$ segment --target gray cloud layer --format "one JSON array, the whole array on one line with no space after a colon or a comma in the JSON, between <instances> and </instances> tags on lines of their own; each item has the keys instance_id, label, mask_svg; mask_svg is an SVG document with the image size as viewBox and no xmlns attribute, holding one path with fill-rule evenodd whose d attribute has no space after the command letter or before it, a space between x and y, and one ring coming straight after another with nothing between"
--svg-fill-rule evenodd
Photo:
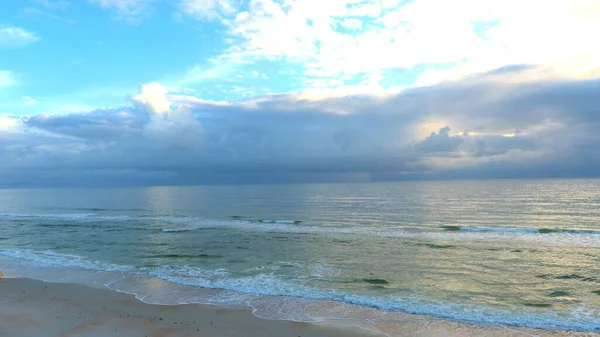
<instances>
[{"instance_id":1,"label":"gray cloud layer","mask_svg":"<svg viewBox=\"0 0 600 337\"><path fill-rule=\"evenodd\" d=\"M515 82L510 77L531 70L527 67L513 67L460 81L412 89L384 98L366 95L310 100L294 95L279 95L237 104L217 104L179 96L171 96L171 107L166 106L160 90L143 89L141 94L132 98L130 106L117 109L103 109L87 113L50 116L40 115L21 119L20 126L6 132L0 131L0 186L68 185L177 184L309 181L362 181L391 179L598 176L600 171L600 110L600 80Z\"/></svg>"}]
</instances>

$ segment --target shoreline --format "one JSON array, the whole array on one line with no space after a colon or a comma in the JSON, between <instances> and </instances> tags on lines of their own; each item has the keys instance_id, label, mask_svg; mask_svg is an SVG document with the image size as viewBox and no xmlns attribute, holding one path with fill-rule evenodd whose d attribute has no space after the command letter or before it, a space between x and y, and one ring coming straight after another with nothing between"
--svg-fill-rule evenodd
<instances>
[{"instance_id":1,"label":"shoreline","mask_svg":"<svg viewBox=\"0 0 600 337\"><path fill-rule=\"evenodd\" d=\"M394 336L582 336L600 336L596 333L537 329L507 326L496 326L474 325L427 316L403 314L403 319L393 324L372 322L368 326L350 321L326 321L322 323L312 323L265 319L257 316L249 308L229 307L207 304L158 305L144 303L133 295L109 289L74 283L55 283L25 278L3 278L0 282L0 335L19 337L52 336L207 336L309 336L322 337Z\"/></svg>"},{"instance_id":2,"label":"shoreline","mask_svg":"<svg viewBox=\"0 0 600 337\"><path fill-rule=\"evenodd\" d=\"M264 320L253 315L251 311L245 309L196 304L166 305L146 304L129 294L73 283L54 283L22 278L3 278L0 282L0 336L22 337L73 336L112 336L116 337L143 336L153 337L172 336L257 336L273 337L285 335L293 336L342 337L376 336L365 332L359 331L348 328L323 326L316 324L297 322Z\"/></svg>"}]
</instances>

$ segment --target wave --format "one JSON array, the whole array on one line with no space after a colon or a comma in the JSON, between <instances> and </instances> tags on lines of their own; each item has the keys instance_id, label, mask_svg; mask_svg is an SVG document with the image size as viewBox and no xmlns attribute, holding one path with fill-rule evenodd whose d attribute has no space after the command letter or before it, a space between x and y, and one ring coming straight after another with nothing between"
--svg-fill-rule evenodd
<instances>
[{"instance_id":1,"label":"wave","mask_svg":"<svg viewBox=\"0 0 600 337\"><path fill-rule=\"evenodd\" d=\"M13 258L30 261L43 266L72 267L98 271L131 271L135 269L130 266L119 265L106 262L91 260L81 256L73 254L60 253L50 250L39 251L30 249L0 249L0 255Z\"/></svg>"},{"instance_id":2,"label":"wave","mask_svg":"<svg viewBox=\"0 0 600 337\"><path fill-rule=\"evenodd\" d=\"M111 209L103 208L75 208L75 210L84 211L98 212L111 211Z\"/></svg>"},{"instance_id":3,"label":"wave","mask_svg":"<svg viewBox=\"0 0 600 337\"><path fill-rule=\"evenodd\" d=\"M406 226L402 227L331 226L319 224L308 224L298 220L251 220L238 218L222 220L191 217L168 217L151 217L147 219L162 221L166 223L185 225L184 227L168 228L162 230L166 232L189 231L210 228L214 229L235 227L241 229L271 232L310 233L370 234L381 236L398 236L413 237L417 235L436 234L427 230L431 227ZM577 234L600 235L600 230L548 228L524 228L459 226L449 225L439 227L449 233L454 232L509 233L532 234Z\"/></svg>"},{"instance_id":4,"label":"wave","mask_svg":"<svg viewBox=\"0 0 600 337\"><path fill-rule=\"evenodd\" d=\"M593 276L588 276L577 274L558 275L550 274L542 274L540 275L536 275L537 278L547 279L568 280L572 280L586 282L591 282L600 283L600 278Z\"/></svg>"},{"instance_id":5,"label":"wave","mask_svg":"<svg viewBox=\"0 0 600 337\"><path fill-rule=\"evenodd\" d=\"M156 255L150 255L145 257L148 258L153 258L174 259L210 259L223 258L223 256L222 255L200 254L158 254Z\"/></svg>"},{"instance_id":6,"label":"wave","mask_svg":"<svg viewBox=\"0 0 600 337\"><path fill-rule=\"evenodd\" d=\"M44 214L12 213L0 213L0 220L17 221L32 219L48 219L48 221L36 221L35 226L50 227L86 226L90 224L132 221L131 226L119 226L116 230L162 231L166 235L187 235L184 233L205 230L236 230L266 233L280 233L286 235L322 235L330 237L333 243L350 242L357 236L374 236L392 239L404 239L424 241L425 246L434 249L450 249L459 247L453 243L478 241L493 242L522 242L528 244L533 243L546 246L576 247L587 247L600 248L600 230L556 228L481 227L449 225L440 227L428 226L341 226L313 223L292 219L255 220L240 216L231 217L224 219L210 219L186 216L158 216L98 215L94 213Z\"/></svg>"},{"instance_id":7,"label":"wave","mask_svg":"<svg viewBox=\"0 0 600 337\"><path fill-rule=\"evenodd\" d=\"M76 219L80 219L85 218L97 215L94 213L76 213L54 214L47 214L25 213L18 213L4 212L0 213L0 217L24 218L53 218Z\"/></svg>"},{"instance_id":8,"label":"wave","mask_svg":"<svg viewBox=\"0 0 600 337\"><path fill-rule=\"evenodd\" d=\"M274 313L257 312L258 317L267 316L279 319L312 321L353 319L352 313L345 316L345 312L352 312L352 308L345 310L343 305L357 305L362 307L380 309L379 316L369 318L370 322L389 319L393 312L400 312L437 317L477 324L506 325L522 326L534 328L578 330L583 331L600 331L597 318L600 313L597 308L576 308L568 312L560 311L531 312L526 313L475 305L442 302L410 297L388 296L373 296L354 294L347 291L316 287L300 278L284 278L274 272L278 269L290 265L283 260L257 274L245 276L234 276L226 269L205 269L196 267L167 265L136 268L88 259L79 255L58 253L53 251L38 251L23 249L0 250L0 255L31 262L44 267L62 267L111 272L116 271L123 273L121 278L110 283L110 289L135 294L140 300L158 304L213 303L240 306L260 307L267 310L275 310ZM196 292L182 293L180 289L173 288L173 295L168 295L169 287L161 287L162 297L156 289L134 288L119 288L120 282L126 283L129 277L139 288L150 283L134 281L140 277L160 279L175 284L195 287ZM222 296L221 302L209 300L198 296L199 287L232 291L240 295ZM299 305L307 307L308 312L289 311L281 307L294 302L293 298L302 299ZM342 310L318 312L324 301L332 301L341 306ZM328 267L323 265L308 266L296 264L292 267L320 272ZM362 282L384 286L388 281L381 279L361 279ZM274 296L284 296L279 300L280 305L273 306ZM307 301L316 301L314 305L306 306ZM71 273L62 273L67 279ZM89 277L97 277L93 273ZM228 302L222 302L224 297Z\"/></svg>"},{"instance_id":9,"label":"wave","mask_svg":"<svg viewBox=\"0 0 600 337\"><path fill-rule=\"evenodd\" d=\"M161 266L142 269L150 276L181 285L226 290L251 296L231 296L237 301L225 303L231 305L248 305L256 307L253 303L262 300L253 296L268 296L267 301L272 304L271 296L281 296L316 301L314 308L321 308L321 301L330 301L383 310L380 314L381 319L389 319L391 312L398 312L430 316L476 324L509 325L535 328L589 331L600 331L597 321L598 310L590 308L572 311L565 317L565 312L549 311L542 313L525 313L475 305L440 302L410 297L378 296L359 295L332 289L323 289L308 285L296 279L284 279L273 272L286 265L284 261L278 266L271 266L268 271L256 275L241 277L234 277L227 270L221 269L211 270L187 266ZM295 316L289 316L291 311L285 310L275 313L275 318L300 321L321 321L329 319L342 320L351 318L344 316L344 309L337 312L337 316L323 316L323 312L295 312ZM381 279L361 279L362 282L384 286L388 281ZM324 266L300 266L309 269L321 268ZM370 322L375 322L379 319L375 317ZM282 303L286 303L290 300L282 299ZM332 315L331 311L326 313Z\"/></svg>"},{"instance_id":10,"label":"wave","mask_svg":"<svg viewBox=\"0 0 600 337\"><path fill-rule=\"evenodd\" d=\"M481 232L504 233L512 233L545 234L561 233L566 234L579 234L596 235L600 235L600 230L574 229L546 228L519 228L497 227L483 227L461 226L442 226L441 228L447 231Z\"/></svg>"},{"instance_id":11,"label":"wave","mask_svg":"<svg viewBox=\"0 0 600 337\"><path fill-rule=\"evenodd\" d=\"M162 228L162 232L174 234L202 230L237 230L266 233L277 233L299 235L330 235L332 240L343 240L352 239L352 236L375 236L393 239L408 239L425 240L427 247L436 249L453 248L456 241L465 242L482 241L491 242L521 242L552 246L600 247L600 231L577 229L545 229L523 228L496 228L457 226L443 226L440 232L439 227L423 226L425 227L407 226L382 227L374 226L334 226L319 224L299 223L295 220L281 220L268 222L257 220L229 219L209 219L193 217L151 217L146 219L163 222L168 228Z\"/></svg>"},{"instance_id":12,"label":"wave","mask_svg":"<svg viewBox=\"0 0 600 337\"><path fill-rule=\"evenodd\" d=\"M305 225L303 226L290 226L293 225L299 225L302 221L294 220L250 220L237 218L227 219L210 219L191 217L151 217L147 219L178 225L183 225L183 227L168 228L164 228L162 232L183 232L207 229L234 228L246 230L252 230L270 232L292 231L295 232L299 229L301 231L321 231L318 226Z\"/></svg>"},{"instance_id":13,"label":"wave","mask_svg":"<svg viewBox=\"0 0 600 337\"><path fill-rule=\"evenodd\" d=\"M192 231L195 229L193 228L175 228L171 229L162 229L162 231L166 233L169 233L174 232L172 233L181 232L187 232Z\"/></svg>"},{"instance_id":14,"label":"wave","mask_svg":"<svg viewBox=\"0 0 600 337\"><path fill-rule=\"evenodd\" d=\"M258 220L258 222L262 223L279 224L299 224L303 222L299 220L264 220L260 219L262 220Z\"/></svg>"},{"instance_id":15,"label":"wave","mask_svg":"<svg viewBox=\"0 0 600 337\"><path fill-rule=\"evenodd\" d=\"M131 217L124 215L103 215L101 216L96 213L61 213L57 214L49 213L40 214L36 213L24 213L2 212L0 214L0 218L21 219L33 218L56 219L71 221L116 221L127 220L131 218Z\"/></svg>"},{"instance_id":16,"label":"wave","mask_svg":"<svg viewBox=\"0 0 600 337\"><path fill-rule=\"evenodd\" d=\"M179 216L140 216L116 215L99 215L95 213L70 213L48 214L4 212L0 212L0 218L21 219L36 218L59 219L69 221L94 222L138 220L161 222L183 226L163 228L162 232L184 232L205 229L234 228L253 231L276 232L286 232L299 234L320 233L354 234L413 238L419 236L435 236L437 232L431 231L429 226L420 227L414 226L392 227L340 226L331 226L324 224L310 224L300 220L290 219L260 219L254 220L249 217L241 216L232 216L227 219L210 219L197 217ZM448 225L439 227L445 233L450 234L454 232L461 233L520 234L564 234L600 236L600 230L588 229L553 228L489 227L462 226L456 225ZM88 208L87 210L105 210Z\"/></svg>"}]
</instances>

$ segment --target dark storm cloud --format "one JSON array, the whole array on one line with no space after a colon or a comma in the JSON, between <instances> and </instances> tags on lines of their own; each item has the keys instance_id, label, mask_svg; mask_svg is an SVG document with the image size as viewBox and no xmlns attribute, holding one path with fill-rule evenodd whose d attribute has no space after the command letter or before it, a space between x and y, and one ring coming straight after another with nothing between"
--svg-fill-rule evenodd
<instances>
[{"instance_id":1,"label":"dark storm cloud","mask_svg":"<svg viewBox=\"0 0 600 337\"><path fill-rule=\"evenodd\" d=\"M504 154L512 150L517 150L534 151L539 148L534 139L523 135L516 134L512 137L500 136L484 136L474 137L474 141L472 143L472 147L468 149L474 157L484 157Z\"/></svg>"},{"instance_id":2,"label":"dark storm cloud","mask_svg":"<svg viewBox=\"0 0 600 337\"><path fill-rule=\"evenodd\" d=\"M148 121L148 115L143 109L129 108L121 109L105 109L95 110L86 114L73 114L53 116L41 115L24 118L24 124L30 127L37 128L56 133L85 138L106 139L125 134L138 132Z\"/></svg>"},{"instance_id":3,"label":"dark storm cloud","mask_svg":"<svg viewBox=\"0 0 600 337\"><path fill-rule=\"evenodd\" d=\"M415 145L415 149L423 152L442 153L455 152L464 141L460 136L450 136L450 132L451 128L447 126L440 129L438 133L433 132L426 138L422 141Z\"/></svg>"},{"instance_id":4,"label":"dark storm cloud","mask_svg":"<svg viewBox=\"0 0 600 337\"><path fill-rule=\"evenodd\" d=\"M361 95L327 98L317 100L291 94L267 96L260 99L233 104L207 102L188 97L172 96L169 109L158 83L134 97L130 105L119 109L99 109L86 114L42 115L23 119L19 127L7 132L0 131L0 185L66 184L171 184L354 180L389 179L513 177L528 176L581 176L598 175L600 152L597 146L600 142L600 84L599 80L522 82L512 80L521 72L531 71L532 67L518 66L458 81L407 90L388 97Z\"/></svg>"}]
</instances>

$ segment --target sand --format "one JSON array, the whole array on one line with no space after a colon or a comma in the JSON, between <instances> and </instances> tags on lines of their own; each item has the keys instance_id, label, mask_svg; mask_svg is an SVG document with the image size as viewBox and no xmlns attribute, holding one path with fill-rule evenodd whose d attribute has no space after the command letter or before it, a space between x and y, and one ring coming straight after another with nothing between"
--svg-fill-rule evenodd
<instances>
[{"instance_id":1,"label":"sand","mask_svg":"<svg viewBox=\"0 0 600 337\"><path fill-rule=\"evenodd\" d=\"M150 336L154 337L213 336L282 336L349 337L366 335L347 330L318 326L313 324L281 321L269 321L257 318L249 310L203 305L186 305L168 306L144 304L131 295L104 289L91 288L83 285L48 283L33 280L13 278L0 280L0 337L45 337L54 336L58 337L77 336L104 337L110 336L123 337Z\"/></svg>"},{"instance_id":2,"label":"sand","mask_svg":"<svg viewBox=\"0 0 600 337\"><path fill-rule=\"evenodd\" d=\"M145 304L130 295L106 289L94 288L76 284L51 283L21 278L0 279L0 337L55 337L87 336L94 337L121 336L134 337L139 336L158 337L162 336L177 337L189 336L294 337L336 337L375 336L374 333L349 325L332 327L327 325L259 319L250 310L197 304L168 306ZM406 320L388 327L378 326L389 332L388 336L599 336L589 333L561 332L508 327L495 327L475 326L428 317L406 314Z\"/></svg>"}]
</instances>

